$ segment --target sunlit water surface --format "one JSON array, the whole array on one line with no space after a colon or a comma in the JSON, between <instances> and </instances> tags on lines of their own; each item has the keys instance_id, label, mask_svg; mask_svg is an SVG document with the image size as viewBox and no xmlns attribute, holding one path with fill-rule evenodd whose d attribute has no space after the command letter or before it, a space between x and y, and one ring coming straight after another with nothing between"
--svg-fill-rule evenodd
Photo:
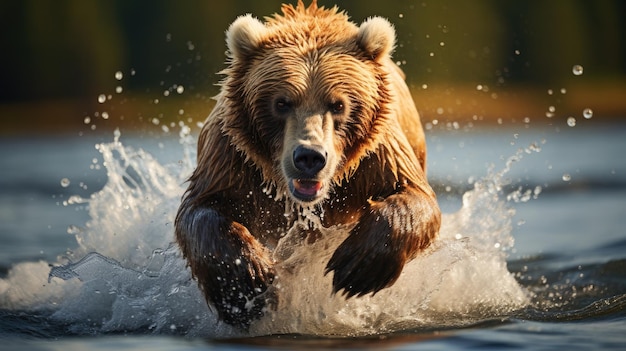
<instances>
[{"instance_id":1,"label":"sunlit water surface","mask_svg":"<svg viewBox=\"0 0 626 351\"><path fill-rule=\"evenodd\" d=\"M195 140L184 126L177 137L164 135L84 137L37 139L5 139L0 142L0 242L0 336L8 341L1 347L54 349L83 348L140 349L195 349L218 345L240 349L278 346L290 348L325 347L446 348L619 349L626 345L626 219L626 173L624 129L599 127L555 130L433 131L429 134L429 176L437 190L444 213L441 235L430 249L408 264L397 283L373 296L349 299L331 293L331 275L323 276L325 263L346 234L342 228L328 228L322 239L312 244L297 243L288 234L276 251L279 304L243 334L220 322L205 302L173 242L173 219L185 186L185 180L195 165Z\"/></svg>"}]
</instances>

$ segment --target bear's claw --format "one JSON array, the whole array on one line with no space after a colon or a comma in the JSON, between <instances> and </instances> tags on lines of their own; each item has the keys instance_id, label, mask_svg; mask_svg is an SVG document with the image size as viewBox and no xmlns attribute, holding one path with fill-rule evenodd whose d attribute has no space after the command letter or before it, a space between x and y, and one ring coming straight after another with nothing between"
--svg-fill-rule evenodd
<instances>
[{"instance_id":1,"label":"bear's claw","mask_svg":"<svg viewBox=\"0 0 626 351\"><path fill-rule=\"evenodd\" d=\"M385 221L370 223L366 220L353 229L351 234L346 239L336 250L326 266L325 275L334 270L333 283L333 294L343 290L342 294L348 298L355 296L359 297L370 293L374 294L380 290L391 285L396 281L403 269L406 259L402 250L398 250L390 239L391 229ZM381 242L381 238L386 238L388 242Z\"/></svg>"}]
</instances>

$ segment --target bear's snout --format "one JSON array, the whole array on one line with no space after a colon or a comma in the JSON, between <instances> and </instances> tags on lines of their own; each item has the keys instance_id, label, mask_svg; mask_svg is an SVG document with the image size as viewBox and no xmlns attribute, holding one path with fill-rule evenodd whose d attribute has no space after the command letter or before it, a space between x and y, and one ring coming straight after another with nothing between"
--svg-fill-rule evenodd
<instances>
[{"instance_id":1,"label":"bear's snout","mask_svg":"<svg viewBox=\"0 0 626 351\"><path fill-rule=\"evenodd\" d=\"M328 183L329 167L332 163L326 150L321 145L299 144L293 151L290 160L283 164L288 186L293 197L299 201L309 203L316 202L323 198L327 188L324 184Z\"/></svg>"},{"instance_id":2,"label":"bear's snout","mask_svg":"<svg viewBox=\"0 0 626 351\"><path fill-rule=\"evenodd\" d=\"M306 146L300 145L293 151L293 161L294 165L298 171L302 172L303 176L307 178L316 178L318 173L325 167L326 163L327 153L322 148L318 148L311 146Z\"/></svg>"}]
</instances>

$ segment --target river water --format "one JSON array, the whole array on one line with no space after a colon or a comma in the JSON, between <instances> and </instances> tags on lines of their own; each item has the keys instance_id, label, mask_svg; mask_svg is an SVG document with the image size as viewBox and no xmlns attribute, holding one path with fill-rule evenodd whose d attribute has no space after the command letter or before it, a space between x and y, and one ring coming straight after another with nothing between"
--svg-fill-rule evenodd
<instances>
[{"instance_id":1,"label":"river water","mask_svg":"<svg viewBox=\"0 0 626 351\"><path fill-rule=\"evenodd\" d=\"M553 350L625 349L626 341L626 126L588 123L574 127L463 129L439 129L428 131L429 177L436 189L444 214L441 236L430 250L408 264L396 285L373 296L347 300L330 294L330 276L323 276L324 264L345 233L341 228L330 228L318 243L300 244L284 239L284 250L279 251L279 305L244 334L220 323L204 302L173 242L172 222L187 177L195 164L194 138L184 126L178 135L156 133L8 138L0 139L0 307L0 349L68 350L72 349L157 350L235 349L239 350L324 348L345 349L504 349Z\"/></svg>"}]
</instances>

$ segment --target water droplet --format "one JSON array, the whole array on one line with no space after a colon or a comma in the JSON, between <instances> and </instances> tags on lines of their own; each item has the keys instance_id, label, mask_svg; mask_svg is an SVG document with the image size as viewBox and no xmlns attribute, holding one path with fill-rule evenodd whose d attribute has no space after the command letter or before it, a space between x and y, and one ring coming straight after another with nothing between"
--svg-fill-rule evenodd
<instances>
[{"instance_id":1,"label":"water droplet","mask_svg":"<svg viewBox=\"0 0 626 351\"><path fill-rule=\"evenodd\" d=\"M73 195L69 197L67 201L68 204L77 204L84 203L88 200L86 200L81 197L77 195Z\"/></svg>"},{"instance_id":2,"label":"water droplet","mask_svg":"<svg viewBox=\"0 0 626 351\"><path fill-rule=\"evenodd\" d=\"M70 180L67 178L62 178L60 182L61 186L65 188L69 186L70 184Z\"/></svg>"},{"instance_id":3,"label":"water droplet","mask_svg":"<svg viewBox=\"0 0 626 351\"><path fill-rule=\"evenodd\" d=\"M567 89L565 88L561 88L560 91L562 95L563 93L563 95L567 93Z\"/></svg>"},{"instance_id":4,"label":"water droplet","mask_svg":"<svg viewBox=\"0 0 626 351\"><path fill-rule=\"evenodd\" d=\"M180 136L182 137L186 136L190 134L191 130L188 126L184 125L182 127L181 125Z\"/></svg>"},{"instance_id":5,"label":"water droplet","mask_svg":"<svg viewBox=\"0 0 626 351\"><path fill-rule=\"evenodd\" d=\"M160 120L158 118L154 118L151 120L154 125L158 125L160 124Z\"/></svg>"},{"instance_id":6,"label":"water droplet","mask_svg":"<svg viewBox=\"0 0 626 351\"><path fill-rule=\"evenodd\" d=\"M571 175L567 173L564 173L562 176L562 180L568 182L571 180Z\"/></svg>"},{"instance_id":7,"label":"water droplet","mask_svg":"<svg viewBox=\"0 0 626 351\"><path fill-rule=\"evenodd\" d=\"M70 225L67 229L67 233L70 234L79 234L81 232L81 228L77 226L73 225Z\"/></svg>"},{"instance_id":8,"label":"water droplet","mask_svg":"<svg viewBox=\"0 0 626 351\"><path fill-rule=\"evenodd\" d=\"M576 125L576 120L575 118L570 116L569 118L568 116L567 122L568 126L573 127Z\"/></svg>"},{"instance_id":9,"label":"water droplet","mask_svg":"<svg viewBox=\"0 0 626 351\"><path fill-rule=\"evenodd\" d=\"M104 103L106 100L106 95L104 94L100 94L98 97L98 102L100 103Z\"/></svg>"},{"instance_id":10,"label":"water droplet","mask_svg":"<svg viewBox=\"0 0 626 351\"><path fill-rule=\"evenodd\" d=\"M587 108L583 110L583 117L587 119L588 119L592 118L593 114L593 113L592 109L588 108Z\"/></svg>"},{"instance_id":11,"label":"water droplet","mask_svg":"<svg viewBox=\"0 0 626 351\"><path fill-rule=\"evenodd\" d=\"M403 18L404 16L401 12L398 16L399 18Z\"/></svg>"},{"instance_id":12,"label":"water droplet","mask_svg":"<svg viewBox=\"0 0 626 351\"><path fill-rule=\"evenodd\" d=\"M532 142L534 143L531 143L527 149L526 149L529 154L532 152L541 152L541 146L539 146L536 142Z\"/></svg>"},{"instance_id":13,"label":"water droplet","mask_svg":"<svg viewBox=\"0 0 626 351\"><path fill-rule=\"evenodd\" d=\"M572 73L577 76L582 75L583 73L583 66L579 65L574 65L572 69Z\"/></svg>"},{"instance_id":14,"label":"water droplet","mask_svg":"<svg viewBox=\"0 0 626 351\"><path fill-rule=\"evenodd\" d=\"M115 89L116 93L122 93L123 89L121 86L117 86Z\"/></svg>"},{"instance_id":15,"label":"water droplet","mask_svg":"<svg viewBox=\"0 0 626 351\"><path fill-rule=\"evenodd\" d=\"M115 79L118 80L122 80L123 78L123 73L121 71L117 71L115 74Z\"/></svg>"},{"instance_id":16,"label":"water droplet","mask_svg":"<svg viewBox=\"0 0 626 351\"><path fill-rule=\"evenodd\" d=\"M101 117L101 118L106 120L107 118L108 120L109 116L108 112L102 112Z\"/></svg>"},{"instance_id":17,"label":"water droplet","mask_svg":"<svg viewBox=\"0 0 626 351\"><path fill-rule=\"evenodd\" d=\"M84 124L89 124L91 122L91 118L88 116L87 115L84 119Z\"/></svg>"},{"instance_id":18,"label":"water droplet","mask_svg":"<svg viewBox=\"0 0 626 351\"><path fill-rule=\"evenodd\" d=\"M176 90L178 94L182 94L184 91L184 87L182 85L178 85L180 86L177 86Z\"/></svg>"},{"instance_id":19,"label":"water droplet","mask_svg":"<svg viewBox=\"0 0 626 351\"><path fill-rule=\"evenodd\" d=\"M550 106L549 105L548 110L546 113L546 117L550 118L554 117L555 114L554 114L556 110L554 106Z\"/></svg>"}]
</instances>

